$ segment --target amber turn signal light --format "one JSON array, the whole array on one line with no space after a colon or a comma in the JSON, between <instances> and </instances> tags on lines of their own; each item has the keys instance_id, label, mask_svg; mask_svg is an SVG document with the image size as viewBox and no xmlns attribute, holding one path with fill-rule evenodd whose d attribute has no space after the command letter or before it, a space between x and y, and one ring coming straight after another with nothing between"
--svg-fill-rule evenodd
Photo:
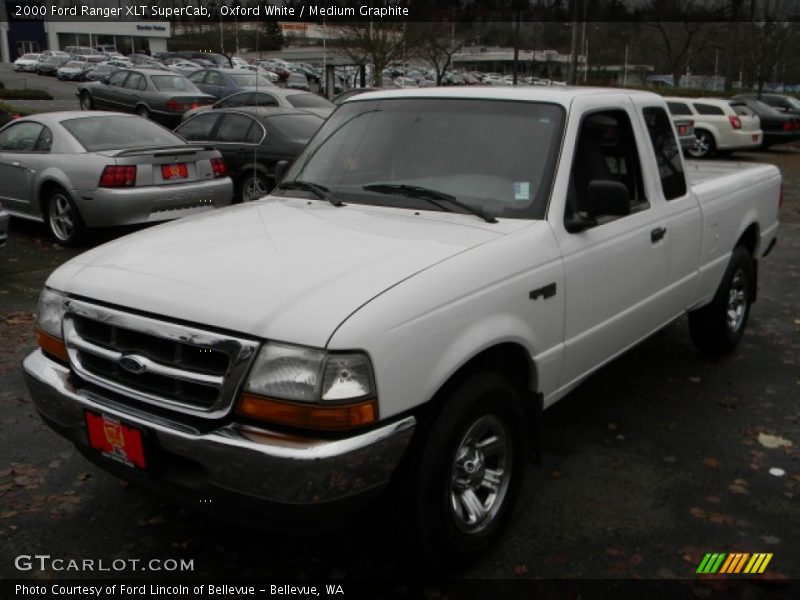
<instances>
[{"instance_id":1,"label":"amber turn signal light","mask_svg":"<svg viewBox=\"0 0 800 600\"><path fill-rule=\"evenodd\" d=\"M37 342L40 348L46 353L68 364L69 359L66 347L62 340L45 332L40 329L36 329Z\"/></svg>"},{"instance_id":2,"label":"amber turn signal light","mask_svg":"<svg viewBox=\"0 0 800 600\"><path fill-rule=\"evenodd\" d=\"M250 393L245 393L241 396L237 409L238 414L270 423L290 426L305 429L332 431L341 431L368 425L377 421L377 408L375 400L368 400L350 404L332 405L307 404L274 399Z\"/></svg>"}]
</instances>

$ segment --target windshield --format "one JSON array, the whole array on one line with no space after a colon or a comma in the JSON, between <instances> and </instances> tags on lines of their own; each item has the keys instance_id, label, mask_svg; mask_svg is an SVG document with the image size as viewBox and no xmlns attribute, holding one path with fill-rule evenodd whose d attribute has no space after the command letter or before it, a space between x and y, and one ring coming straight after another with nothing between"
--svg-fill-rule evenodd
<instances>
[{"instance_id":1,"label":"windshield","mask_svg":"<svg viewBox=\"0 0 800 600\"><path fill-rule=\"evenodd\" d=\"M365 186L380 184L416 186L451 195L463 203L500 217L538 219L544 216L564 122L564 109L554 104L492 100L460 99L403 98L398 99L354 101L343 104L328 120L293 164L283 181L301 180L326 186L336 198L346 202L433 209L430 203L416 198L367 190Z\"/></svg>"},{"instance_id":2,"label":"windshield","mask_svg":"<svg viewBox=\"0 0 800 600\"><path fill-rule=\"evenodd\" d=\"M141 147L186 145L183 140L164 128L148 120L132 116L114 115L71 119L62 121L61 125L89 152L95 152L107 150L118 150Z\"/></svg>"},{"instance_id":3,"label":"windshield","mask_svg":"<svg viewBox=\"0 0 800 600\"><path fill-rule=\"evenodd\" d=\"M229 76L237 85L244 86L267 86L272 87L269 77L242 69L240 73L230 74Z\"/></svg>"},{"instance_id":4,"label":"windshield","mask_svg":"<svg viewBox=\"0 0 800 600\"><path fill-rule=\"evenodd\" d=\"M785 97L786 102L790 105L792 109L799 110L800 110L800 100L794 97L788 96Z\"/></svg>"},{"instance_id":5,"label":"windshield","mask_svg":"<svg viewBox=\"0 0 800 600\"><path fill-rule=\"evenodd\" d=\"M301 93L299 94L295 94L287 95L288 102L295 108L327 108L331 110L336 106L328 100L312 93Z\"/></svg>"},{"instance_id":6,"label":"windshield","mask_svg":"<svg viewBox=\"0 0 800 600\"><path fill-rule=\"evenodd\" d=\"M181 75L152 75L151 79L155 87L161 91L173 91L199 93L201 92L193 83Z\"/></svg>"}]
</instances>

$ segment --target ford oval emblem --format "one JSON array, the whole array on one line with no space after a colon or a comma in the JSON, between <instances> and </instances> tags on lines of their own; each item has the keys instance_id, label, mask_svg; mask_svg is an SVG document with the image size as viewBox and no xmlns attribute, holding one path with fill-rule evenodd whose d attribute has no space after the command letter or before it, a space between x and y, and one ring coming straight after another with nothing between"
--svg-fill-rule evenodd
<instances>
[{"instance_id":1,"label":"ford oval emblem","mask_svg":"<svg viewBox=\"0 0 800 600\"><path fill-rule=\"evenodd\" d=\"M118 361L119 366L131 373L136 374L143 374L147 369L147 365L141 358L130 355L123 355Z\"/></svg>"}]
</instances>

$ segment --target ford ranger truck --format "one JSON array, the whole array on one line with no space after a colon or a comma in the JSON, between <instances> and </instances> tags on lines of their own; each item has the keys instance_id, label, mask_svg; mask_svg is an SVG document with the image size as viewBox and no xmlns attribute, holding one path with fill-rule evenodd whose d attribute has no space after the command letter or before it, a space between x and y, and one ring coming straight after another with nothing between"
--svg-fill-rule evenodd
<instances>
[{"instance_id":1,"label":"ford ranger truck","mask_svg":"<svg viewBox=\"0 0 800 600\"><path fill-rule=\"evenodd\" d=\"M541 414L593 372L685 313L694 342L706 352L731 353L742 338L756 294L757 267L776 242L781 179L776 167L747 163L684 163L665 101L652 93L611 89L531 88L437 88L366 93L349 99L334 112L266 198L141 231L88 251L59 267L48 279L36 312L39 347L23 361L30 392L42 419L98 464L124 478L148 482L187 499L212 498L257 505L264 520L280 515L281 523L312 524L356 511L391 484L407 531L421 555L455 562L480 554L498 535L510 514L530 448L536 448Z\"/></svg>"}]
</instances>

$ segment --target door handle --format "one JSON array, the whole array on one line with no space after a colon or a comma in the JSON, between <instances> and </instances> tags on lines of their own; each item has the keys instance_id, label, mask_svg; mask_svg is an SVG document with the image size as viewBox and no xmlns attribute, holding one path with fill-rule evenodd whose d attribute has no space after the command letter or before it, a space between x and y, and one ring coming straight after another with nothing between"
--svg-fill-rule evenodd
<instances>
[{"instance_id":1,"label":"door handle","mask_svg":"<svg viewBox=\"0 0 800 600\"><path fill-rule=\"evenodd\" d=\"M659 227L652 230L651 233L651 242L654 243L664 238L667 230L665 227Z\"/></svg>"}]
</instances>

